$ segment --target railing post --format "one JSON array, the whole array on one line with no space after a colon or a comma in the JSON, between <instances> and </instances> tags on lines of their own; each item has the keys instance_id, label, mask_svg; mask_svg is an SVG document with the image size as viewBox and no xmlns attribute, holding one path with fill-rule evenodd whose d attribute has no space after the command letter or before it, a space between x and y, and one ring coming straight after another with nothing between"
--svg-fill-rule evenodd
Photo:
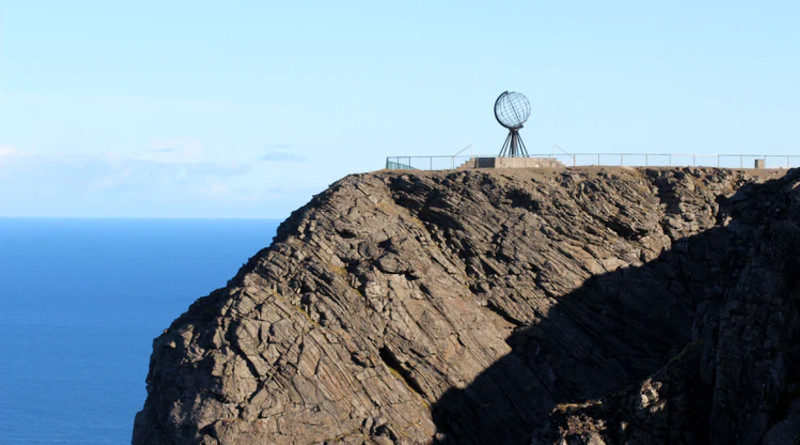
<instances>
[{"instance_id":1,"label":"railing post","mask_svg":"<svg viewBox=\"0 0 800 445\"><path fill-rule=\"evenodd\" d=\"M573 158L573 167L577 166L576 165L576 155L573 154L572 156Z\"/></svg>"},{"instance_id":2,"label":"railing post","mask_svg":"<svg viewBox=\"0 0 800 445\"><path fill-rule=\"evenodd\" d=\"M623 154L621 152L620 155L620 166L623 166L624 164L623 158Z\"/></svg>"},{"instance_id":3,"label":"railing post","mask_svg":"<svg viewBox=\"0 0 800 445\"><path fill-rule=\"evenodd\" d=\"M645 167L649 167L649 154L645 154Z\"/></svg>"},{"instance_id":4,"label":"railing post","mask_svg":"<svg viewBox=\"0 0 800 445\"><path fill-rule=\"evenodd\" d=\"M720 156L721 155L717 154L717 168L720 168Z\"/></svg>"},{"instance_id":5,"label":"railing post","mask_svg":"<svg viewBox=\"0 0 800 445\"><path fill-rule=\"evenodd\" d=\"M429 170L433 170L433 157L431 156L429 156Z\"/></svg>"},{"instance_id":6,"label":"railing post","mask_svg":"<svg viewBox=\"0 0 800 445\"><path fill-rule=\"evenodd\" d=\"M743 155L740 155L740 169L743 169Z\"/></svg>"}]
</instances>

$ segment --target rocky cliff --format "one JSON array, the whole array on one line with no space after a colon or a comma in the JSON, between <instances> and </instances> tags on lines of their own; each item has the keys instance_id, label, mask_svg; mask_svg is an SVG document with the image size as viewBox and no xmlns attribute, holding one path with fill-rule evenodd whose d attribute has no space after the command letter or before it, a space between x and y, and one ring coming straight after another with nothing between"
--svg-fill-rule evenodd
<instances>
[{"instance_id":1,"label":"rocky cliff","mask_svg":"<svg viewBox=\"0 0 800 445\"><path fill-rule=\"evenodd\" d=\"M697 442L790 443L800 435L800 318L798 314L800 259L800 171L764 172L705 169L579 168L409 173L381 172L350 176L334 184L282 224L271 246L256 254L224 288L198 300L154 342L145 406L135 419L133 443L419 443L693 443Z\"/></svg>"}]
</instances>

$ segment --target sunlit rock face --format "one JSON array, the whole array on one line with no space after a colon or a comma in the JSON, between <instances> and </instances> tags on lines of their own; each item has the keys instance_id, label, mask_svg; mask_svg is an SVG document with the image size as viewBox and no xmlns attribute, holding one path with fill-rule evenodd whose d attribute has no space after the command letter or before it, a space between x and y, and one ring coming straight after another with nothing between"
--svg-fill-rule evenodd
<instances>
[{"instance_id":1,"label":"sunlit rock face","mask_svg":"<svg viewBox=\"0 0 800 445\"><path fill-rule=\"evenodd\" d=\"M135 420L133 443L531 443L614 443L634 439L655 443L707 441L711 437L744 443L791 437L800 417L798 369L797 267L800 213L800 172L697 169L562 168L435 172L381 172L345 177L289 217L270 246L252 257L226 287L198 300L154 342L146 404Z\"/></svg>"}]
</instances>

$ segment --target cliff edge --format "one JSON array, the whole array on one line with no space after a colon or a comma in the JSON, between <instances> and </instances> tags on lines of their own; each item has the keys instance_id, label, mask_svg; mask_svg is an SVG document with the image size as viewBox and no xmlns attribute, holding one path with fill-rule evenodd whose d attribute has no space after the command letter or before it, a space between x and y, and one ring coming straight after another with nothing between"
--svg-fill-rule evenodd
<instances>
[{"instance_id":1,"label":"cliff edge","mask_svg":"<svg viewBox=\"0 0 800 445\"><path fill-rule=\"evenodd\" d=\"M147 382L148 397L134 424L133 443L506 443L694 443L699 442L790 443L800 437L800 285L800 169L780 172L690 168L650 169L588 168L432 172L385 171L345 177L295 212L281 225L271 246L257 253L224 288L198 300L155 341Z\"/></svg>"}]
</instances>

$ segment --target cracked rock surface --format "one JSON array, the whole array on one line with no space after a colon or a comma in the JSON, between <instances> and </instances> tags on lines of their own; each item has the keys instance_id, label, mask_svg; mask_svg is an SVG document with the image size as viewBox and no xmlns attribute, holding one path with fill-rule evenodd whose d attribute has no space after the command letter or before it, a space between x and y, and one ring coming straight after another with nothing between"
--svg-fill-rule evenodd
<instances>
[{"instance_id":1,"label":"cracked rock surface","mask_svg":"<svg viewBox=\"0 0 800 445\"><path fill-rule=\"evenodd\" d=\"M250 259L226 287L198 300L155 341L148 377L148 397L134 424L133 443L502 443L599 443L639 439L637 443L690 442L718 436L724 442L756 443L766 437L791 438L800 423L797 378L797 271L791 258L798 241L799 172L694 169L569 168L557 169L427 172L384 171L345 177L292 214L280 227L273 243Z\"/></svg>"}]
</instances>

